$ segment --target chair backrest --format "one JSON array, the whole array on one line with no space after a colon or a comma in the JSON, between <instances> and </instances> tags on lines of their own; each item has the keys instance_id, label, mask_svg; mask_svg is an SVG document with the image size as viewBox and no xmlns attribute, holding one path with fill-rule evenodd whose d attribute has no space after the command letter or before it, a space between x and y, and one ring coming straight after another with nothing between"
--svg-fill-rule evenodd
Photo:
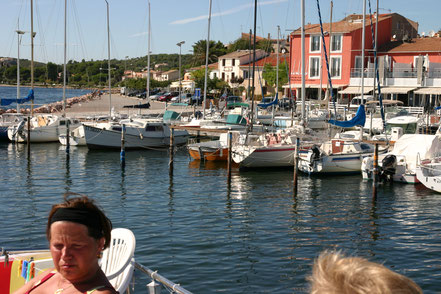
<instances>
[{"instance_id":1,"label":"chair backrest","mask_svg":"<svg viewBox=\"0 0 441 294\"><path fill-rule=\"evenodd\" d=\"M111 240L109 248L108 248L103 251L103 255L100 261L101 268L114 288L121 293L125 291L133 274L134 266L134 257L133 259L136 243L135 235L128 229L120 228L112 229L111 236Z\"/></svg>"}]
</instances>

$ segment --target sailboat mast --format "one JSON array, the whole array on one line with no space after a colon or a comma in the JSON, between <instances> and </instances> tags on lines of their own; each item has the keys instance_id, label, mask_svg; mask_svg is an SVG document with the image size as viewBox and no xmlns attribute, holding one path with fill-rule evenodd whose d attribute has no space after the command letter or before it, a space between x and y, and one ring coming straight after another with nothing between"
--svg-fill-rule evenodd
<instances>
[{"instance_id":1,"label":"sailboat mast","mask_svg":"<svg viewBox=\"0 0 441 294\"><path fill-rule=\"evenodd\" d=\"M363 24L362 33L362 44L361 48L362 60L362 66L361 71L362 69L361 84L361 102L364 106L364 72L365 52L365 36L366 16L366 0L363 0L363 17L362 26Z\"/></svg>"},{"instance_id":2,"label":"sailboat mast","mask_svg":"<svg viewBox=\"0 0 441 294\"><path fill-rule=\"evenodd\" d=\"M19 98L20 100L20 49L21 35L25 34L24 33L24 31L20 31L19 28L19 24L17 24L17 31L16 29L17 37L17 60L17 104L16 109L17 107L17 113L21 112L20 111L20 107L18 101Z\"/></svg>"},{"instance_id":3,"label":"sailboat mast","mask_svg":"<svg viewBox=\"0 0 441 294\"><path fill-rule=\"evenodd\" d=\"M253 76L252 85L251 106L251 117L250 122L251 120L250 126L250 130L252 133L253 129L254 117L254 103L255 83L255 70L256 50L256 29L257 9L257 0L255 0L254 9L254 24L253 49L253 68L252 72Z\"/></svg>"},{"instance_id":4,"label":"sailboat mast","mask_svg":"<svg viewBox=\"0 0 441 294\"><path fill-rule=\"evenodd\" d=\"M29 1L31 2L31 90L35 89L34 88L34 37L33 18L33 0ZM34 101L32 98L31 105L31 116L33 115Z\"/></svg>"},{"instance_id":5,"label":"sailboat mast","mask_svg":"<svg viewBox=\"0 0 441 294\"><path fill-rule=\"evenodd\" d=\"M301 112L303 125L304 125L306 120L305 113L305 0L301 0L301 89L302 107Z\"/></svg>"},{"instance_id":6,"label":"sailboat mast","mask_svg":"<svg viewBox=\"0 0 441 294\"><path fill-rule=\"evenodd\" d=\"M109 119L111 119L112 113L111 93L111 77L110 58L110 34L109 15L109 4L107 0L104 1L106 1L107 9L107 23L108 51L108 79L109 97Z\"/></svg>"},{"instance_id":7,"label":"sailboat mast","mask_svg":"<svg viewBox=\"0 0 441 294\"><path fill-rule=\"evenodd\" d=\"M212 4L212 0L209 0L209 7L208 24L207 37L206 44L205 69L204 88L203 108L203 117L205 118L206 103L207 91L208 68L209 56L210 33L211 16Z\"/></svg>"},{"instance_id":8,"label":"sailboat mast","mask_svg":"<svg viewBox=\"0 0 441 294\"><path fill-rule=\"evenodd\" d=\"M66 115L65 110L66 112L66 94L65 96L66 90L66 78L67 70L66 68L67 44L67 0L65 0L64 14L64 56L63 75L63 114L64 118Z\"/></svg>"},{"instance_id":9,"label":"sailboat mast","mask_svg":"<svg viewBox=\"0 0 441 294\"><path fill-rule=\"evenodd\" d=\"M148 18L149 16L148 25L148 46L147 65L147 77L146 94L146 98L149 99L150 94L150 50L151 32L151 26L150 1L148 1Z\"/></svg>"}]
</instances>

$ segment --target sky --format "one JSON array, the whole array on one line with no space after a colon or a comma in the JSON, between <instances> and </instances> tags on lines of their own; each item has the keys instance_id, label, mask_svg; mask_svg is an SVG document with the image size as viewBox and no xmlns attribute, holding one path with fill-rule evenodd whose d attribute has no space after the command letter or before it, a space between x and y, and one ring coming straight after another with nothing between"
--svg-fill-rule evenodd
<instances>
[{"instance_id":1,"label":"sky","mask_svg":"<svg viewBox=\"0 0 441 294\"><path fill-rule=\"evenodd\" d=\"M209 6L210 0L150 0L151 30L150 54L170 53L179 53L178 42L185 41L180 50L182 54L192 54L193 45L199 40L207 39ZM106 60L108 55L106 0L67 0L67 60ZM110 36L111 41L110 52L111 58L123 60L147 55L148 47L148 12L149 0L107 0L109 4ZM64 25L64 0L34 0L34 30L37 34L34 40L34 60L42 62L63 63ZM210 40L218 41L227 44L239 38L242 32L248 33L254 24L254 0L212 0L210 31ZM31 24L30 19L30 0L0 0L0 57L17 57L18 47L16 28L26 32L23 36L20 44L20 58L30 59L31 54L30 37ZM286 37L289 32L301 26L300 0L258 0L256 35L267 37L269 33L273 39L277 37L277 28L279 25L281 37ZM441 10L441 0L433 0L413 1L409 0L379 0L380 13L396 12L419 23L419 33L423 32L438 31L441 27L441 20L438 15ZM332 20L337 21L352 13L362 14L364 0L333 0ZM305 0L305 23L319 23L317 0ZM330 22L330 0L319 0L323 22ZM376 10L376 0L371 0L372 11ZM369 0L365 9L369 12Z\"/></svg>"}]
</instances>

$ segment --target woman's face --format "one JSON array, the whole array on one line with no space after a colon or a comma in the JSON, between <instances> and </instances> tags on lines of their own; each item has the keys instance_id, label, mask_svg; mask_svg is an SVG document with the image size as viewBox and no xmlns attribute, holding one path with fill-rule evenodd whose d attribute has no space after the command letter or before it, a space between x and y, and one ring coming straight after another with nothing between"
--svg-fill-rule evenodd
<instances>
[{"instance_id":1,"label":"woman's face","mask_svg":"<svg viewBox=\"0 0 441 294\"><path fill-rule=\"evenodd\" d=\"M104 238L96 240L88 235L88 228L84 225L67 221L59 221L53 223L50 228L50 249L55 267L62 276L72 282L76 282L85 281L91 278L95 275L98 268L98 260L97 256L102 250L104 243Z\"/></svg>"}]
</instances>

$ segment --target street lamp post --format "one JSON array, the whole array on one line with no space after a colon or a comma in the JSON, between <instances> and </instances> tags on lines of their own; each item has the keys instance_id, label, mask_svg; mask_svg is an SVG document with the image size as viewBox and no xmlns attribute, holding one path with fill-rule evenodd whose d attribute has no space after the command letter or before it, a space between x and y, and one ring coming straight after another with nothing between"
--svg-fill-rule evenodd
<instances>
[{"instance_id":1,"label":"street lamp post","mask_svg":"<svg viewBox=\"0 0 441 294\"><path fill-rule=\"evenodd\" d=\"M125 62L124 66L125 64L124 73L124 84L125 88L124 93L125 97L127 94L127 80L126 82L127 78L126 74L127 68L127 60L129 56L125 56Z\"/></svg>"},{"instance_id":2,"label":"street lamp post","mask_svg":"<svg viewBox=\"0 0 441 294\"><path fill-rule=\"evenodd\" d=\"M21 39L20 35L26 34L25 33L24 31L16 30L17 35L18 39L18 45L17 50L18 48L17 55L17 100L20 98L20 43ZM17 103L17 113L19 113L20 109L19 110L19 105L18 100Z\"/></svg>"},{"instance_id":3,"label":"street lamp post","mask_svg":"<svg viewBox=\"0 0 441 294\"><path fill-rule=\"evenodd\" d=\"M179 102L181 102L181 47L185 42L186 41L182 41L178 43L177 42L177 46L179 46Z\"/></svg>"}]
</instances>

